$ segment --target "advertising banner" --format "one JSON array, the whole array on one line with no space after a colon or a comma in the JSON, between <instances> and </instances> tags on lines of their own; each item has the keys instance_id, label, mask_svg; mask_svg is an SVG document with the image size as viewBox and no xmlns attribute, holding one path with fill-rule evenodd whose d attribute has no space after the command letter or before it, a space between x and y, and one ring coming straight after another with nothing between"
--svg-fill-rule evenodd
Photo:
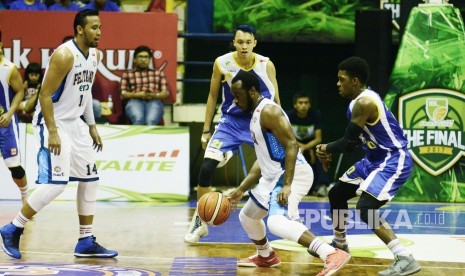
<instances>
[{"instance_id":1,"label":"advertising banner","mask_svg":"<svg viewBox=\"0 0 465 276\"><path fill-rule=\"evenodd\" d=\"M164 72L167 79L170 96L165 102L172 103L176 101L177 37L177 15L173 13L154 12L148 13L121 13L101 12L100 17L102 25L101 30L102 34L97 48L101 51L102 60L99 65L98 72L104 76L103 81L120 81L121 76L124 71L133 67L133 52L135 48L144 44L153 50L153 56L151 68L157 68ZM73 26L75 12L29 11L0 11L0 25L5 56L14 63L22 70L31 62L37 62L45 69L50 56L55 48L60 45L65 37L74 35Z\"/></svg>"},{"instance_id":2,"label":"advertising banner","mask_svg":"<svg viewBox=\"0 0 465 276\"><path fill-rule=\"evenodd\" d=\"M98 125L99 133L103 141L103 151L97 154L97 168L100 179L100 183L97 200L136 201L150 202L155 201L182 201L187 200L189 193L189 133L187 127L163 127L116 125ZM37 155L36 140L33 133L32 126L27 124L27 134L21 136L25 143L25 147L22 152L25 157L25 168L30 189L34 189L38 186L34 183L37 178ZM7 192L2 188L0 199L20 199L19 192L12 180L9 172L5 167L0 172L0 179L2 179L2 187L8 187ZM57 199L68 200L75 200L77 183L70 182L64 193ZM25 125L21 124L22 129L26 129Z\"/></svg>"},{"instance_id":3,"label":"advertising banner","mask_svg":"<svg viewBox=\"0 0 465 276\"><path fill-rule=\"evenodd\" d=\"M413 9L409 17L390 80L389 93L385 96L385 101L388 107L398 111L398 117L409 143L409 150L416 163L413 175L396 196L396 200L418 201L465 202L465 61L465 32L462 18L459 10L448 4L425 5L421 4Z\"/></svg>"}]
</instances>

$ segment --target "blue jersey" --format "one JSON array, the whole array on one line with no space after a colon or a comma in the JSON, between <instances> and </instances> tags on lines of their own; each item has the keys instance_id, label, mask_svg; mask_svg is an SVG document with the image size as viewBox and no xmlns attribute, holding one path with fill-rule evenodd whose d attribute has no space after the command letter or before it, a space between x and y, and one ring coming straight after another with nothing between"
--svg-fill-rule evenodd
<instances>
[{"instance_id":1,"label":"blue jersey","mask_svg":"<svg viewBox=\"0 0 465 276\"><path fill-rule=\"evenodd\" d=\"M362 147L366 154L367 158L371 161L376 160L380 158L384 158L387 152L406 148L408 141L403 135L403 131L398 122L377 93L368 89L364 91L355 99L350 104L347 113L349 120L351 120L352 110L357 100L363 97L369 98L373 102L376 104L378 112L378 118L372 123L366 123L363 129L362 135L360 137L362 143Z\"/></svg>"},{"instance_id":2,"label":"blue jersey","mask_svg":"<svg viewBox=\"0 0 465 276\"><path fill-rule=\"evenodd\" d=\"M255 60L251 70L246 70L236 63L235 56L237 52L232 52L216 58L215 64L223 75L224 79L222 85L222 113L241 116L249 115L239 109L234 103L234 97L231 92L231 83L233 78L241 71L246 71L254 73L259 80L261 89L261 96L274 100L275 93L275 89L267 74L266 68L270 58L268 58L255 53Z\"/></svg>"}]
</instances>

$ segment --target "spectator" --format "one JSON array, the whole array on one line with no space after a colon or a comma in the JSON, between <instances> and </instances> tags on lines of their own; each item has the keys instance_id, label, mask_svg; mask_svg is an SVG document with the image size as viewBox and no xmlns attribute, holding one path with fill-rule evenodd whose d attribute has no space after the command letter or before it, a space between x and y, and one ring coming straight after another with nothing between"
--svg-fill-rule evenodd
<instances>
[{"instance_id":1,"label":"spectator","mask_svg":"<svg viewBox=\"0 0 465 276\"><path fill-rule=\"evenodd\" d=\"M30 113L35 110L29 110L31 111L26 110L26 104L31 97L37 99L36 94L39 92L43 76L42 68L41 68L40 64L33 62L28 65L25 70L24 78L25 80L23 85L24 87L25 95L23 100L20 104L17 110L19 116L21 121L26 122L31 122L32 117Z\"/></svg>"},{"instance_id":2,"label":"spectator","mask_svg":"<svg viewBox=\"0 0 465 276\"><path fill-rule=\"evenodd\" d=\"M40 0L18 0L11 3L10 8L10 10L17 10L36 11L45 11L47 10L47 6L39 1Z\"/></svg>"},{"instance_id":3,"label":"spectator","mask_svg":"<svg viewBox=\"0 0 465 276\"><path fill-rule=\"evenodd\" d=\"M312 168L314 172L314 184L311 189L310 193L314 192L318 196L323 197L327 196L327 188L329 185L329 178L320 161L316 158L315 147L322 142L322 120L320 111L311 109L311 99L306 93L296 93L293 99L294 105L294 109L287 112L295 136L299 144L299 146L305 158Z\"/></svg>"},{"instance_id":4,"label":"spectator","mask_svg":"<svg viewBox=\"0 0 465 276\"><path fill-rule=\"evenodd\" d=\"M95 0L93 1L82 8L83 9L88 9L101 11L114 12L119 12L121 11L117 4L111 1L107 0Z\"/></svg>"},{"instance_id":5,"label":"spectator","mask_svg":"<svg viewBox=\"0 0 465 276\"><path fill-rule=\"evenodd\" d=\"M50 11L78 11L80 10L79 6L70 0L59 0L59 1L52 5L47 9Z\"/></svg>"},{"instance_id":6,"label":"spectator","mask_svg":"<svg viewBox=\"0 0 465 276\"><path fill-rule=\"evenodd\" d=\"M124 72L121 79L120 90L122 94L122 99L127 101L125 108L126 115L134 125L158 125L163 117L163 104L160 100L167 98L169 94L167 88L166 78L162 71L149 69L149 65L151 61L151 50L146 46L138 46L134 52L134 69Z\"/></svg>"}]
</instances>

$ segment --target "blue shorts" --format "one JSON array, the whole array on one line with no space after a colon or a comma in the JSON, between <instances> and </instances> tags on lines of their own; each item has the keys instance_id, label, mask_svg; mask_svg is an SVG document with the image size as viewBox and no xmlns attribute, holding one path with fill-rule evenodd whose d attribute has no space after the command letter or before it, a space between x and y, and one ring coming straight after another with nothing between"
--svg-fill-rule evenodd
<instances>
[{"instance_id":1,"label":"blue shorts","mask_svg":"<svg viewBox=\"0 0 465 276\"><path fill-rule=\"evenodd\" d=\"M406 149L400 149L402 150L386 152L384 158L370 161L365 158L361 160L344 173L340 180L349 183L359 185L357 192L358 196L364 191L370 194L381 201L392 199L398 190L407 180L411 174L414 166L414 163L409 153Z\"/></svg>"},{"instance_id":2,"label":"blue shorts","mask_svg":"<svg viewBox=\"0 0 465 276\"><path fill-rule=\"evenodd\" d=\"M245 143L253 147L253 142L250 131L250 123L251 117L247 114L244 113L244 116L231 115L227 114L223 114L219 122L215 127L215 130L207 146L204 157L213 159L221 162L225 159L228 152L233 153L237 152L241 144Z\"/></svg>"},{"instance_id":3,"label":"blue shorts","mask_svg":"<svg viewBox=\"0 0 465 276\"><path fill-rule=\"evenodd\" d=\"M10 123L8 127L0 127L0 148L5 164L9 167L15 167L20 166L20 162L21 162L20 158L19 147L19 126L18 126L16 114L12 118Z\"/></svg>"}]
</instances>

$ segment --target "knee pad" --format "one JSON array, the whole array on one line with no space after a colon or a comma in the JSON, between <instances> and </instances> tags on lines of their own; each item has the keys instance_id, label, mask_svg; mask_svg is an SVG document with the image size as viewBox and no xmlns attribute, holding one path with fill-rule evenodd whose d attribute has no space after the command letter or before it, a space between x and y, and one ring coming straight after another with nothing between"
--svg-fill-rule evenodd
<instances>
[{"instance_id":1,"label":"knee pad","mask_svg":"<svg viewBox=\"0 0 465 276\"><path fill-rule=\"evenodd\" d=\"M200 169L198 181L198 185L201 187L210 187L213 174L216 168L219 163L219 161L213 159L207 158L205 158L202 164Z\"/></svg>"},{"instance_id":2,"label":"knee pad","mask_svg":"<svg viewBox=\"0 0 465 276\"><path fill-rule=\"evenodd\" d=\"M244 210L243 208L239 214L239 220L243 228L246 232L249 238L256 241L261 240L265 237L266 237L266 227L264 222L263 219L255 219L250 217L245 214Z\"/></svg>"},{"instance_id":3,"label":"knee pad","mask_svg":"<svg viewBox=\"0 0 465 276\"><path fill-rule=\"evenodd\" d=\"M91 182L79 182L77 194L77 204L78 214L84 216L89 216L95 214L95 206L97 194L98 186L98 181Z\"/></svg>"},{"instance_id":4,"label":"knee pad","mask_svg":"<svg viewBox=\"0 0 465 276\"><path fill-rule=\"evenodd\" d=\"M39 212L44 206L48 205L51 201L57 197L63 192L67 185L59 184L40 184L36 190L31 194L27 201L30 206L34 211Z\"/></svg>"},{"instance_id":5,"label":"knee pad","mask_svg":"<svg viewBox=\"0 0 465 276\"><path fill-rule=\"evenodd\" d=\"M279 215L272 215L268 217L267 224L269 229L271 233L282 238L297 242L304 232L308 230L303 224L298 221L291 220L283 216Z\"/></svg>"},{"instance_id":6,"label":"knee pad","mask_svg":"<svg viewBox=\"0 0 465 276\"><path fill-rule=\"evenodd\" d=\"M9 169L13 178L16 179L22 179L25 175L25 170L21 167L23 166L19 166L15 167L9 167Z\"/></svg>"},{"instance_id":7,"label":"knee pad","mask_svg":"<svg viewBox=\"0 0 465 276\"><path fill-rule=\"evenodd\" d=\"M382 221L379 214L379 208L384 205L388 201L380 201L375 198L367 193L363 192L356 206L357 211L359 215L363 222L364 222L372 229L378 228L381 224L385 222L384 219Z\"/></svg>"}]
</instances>

